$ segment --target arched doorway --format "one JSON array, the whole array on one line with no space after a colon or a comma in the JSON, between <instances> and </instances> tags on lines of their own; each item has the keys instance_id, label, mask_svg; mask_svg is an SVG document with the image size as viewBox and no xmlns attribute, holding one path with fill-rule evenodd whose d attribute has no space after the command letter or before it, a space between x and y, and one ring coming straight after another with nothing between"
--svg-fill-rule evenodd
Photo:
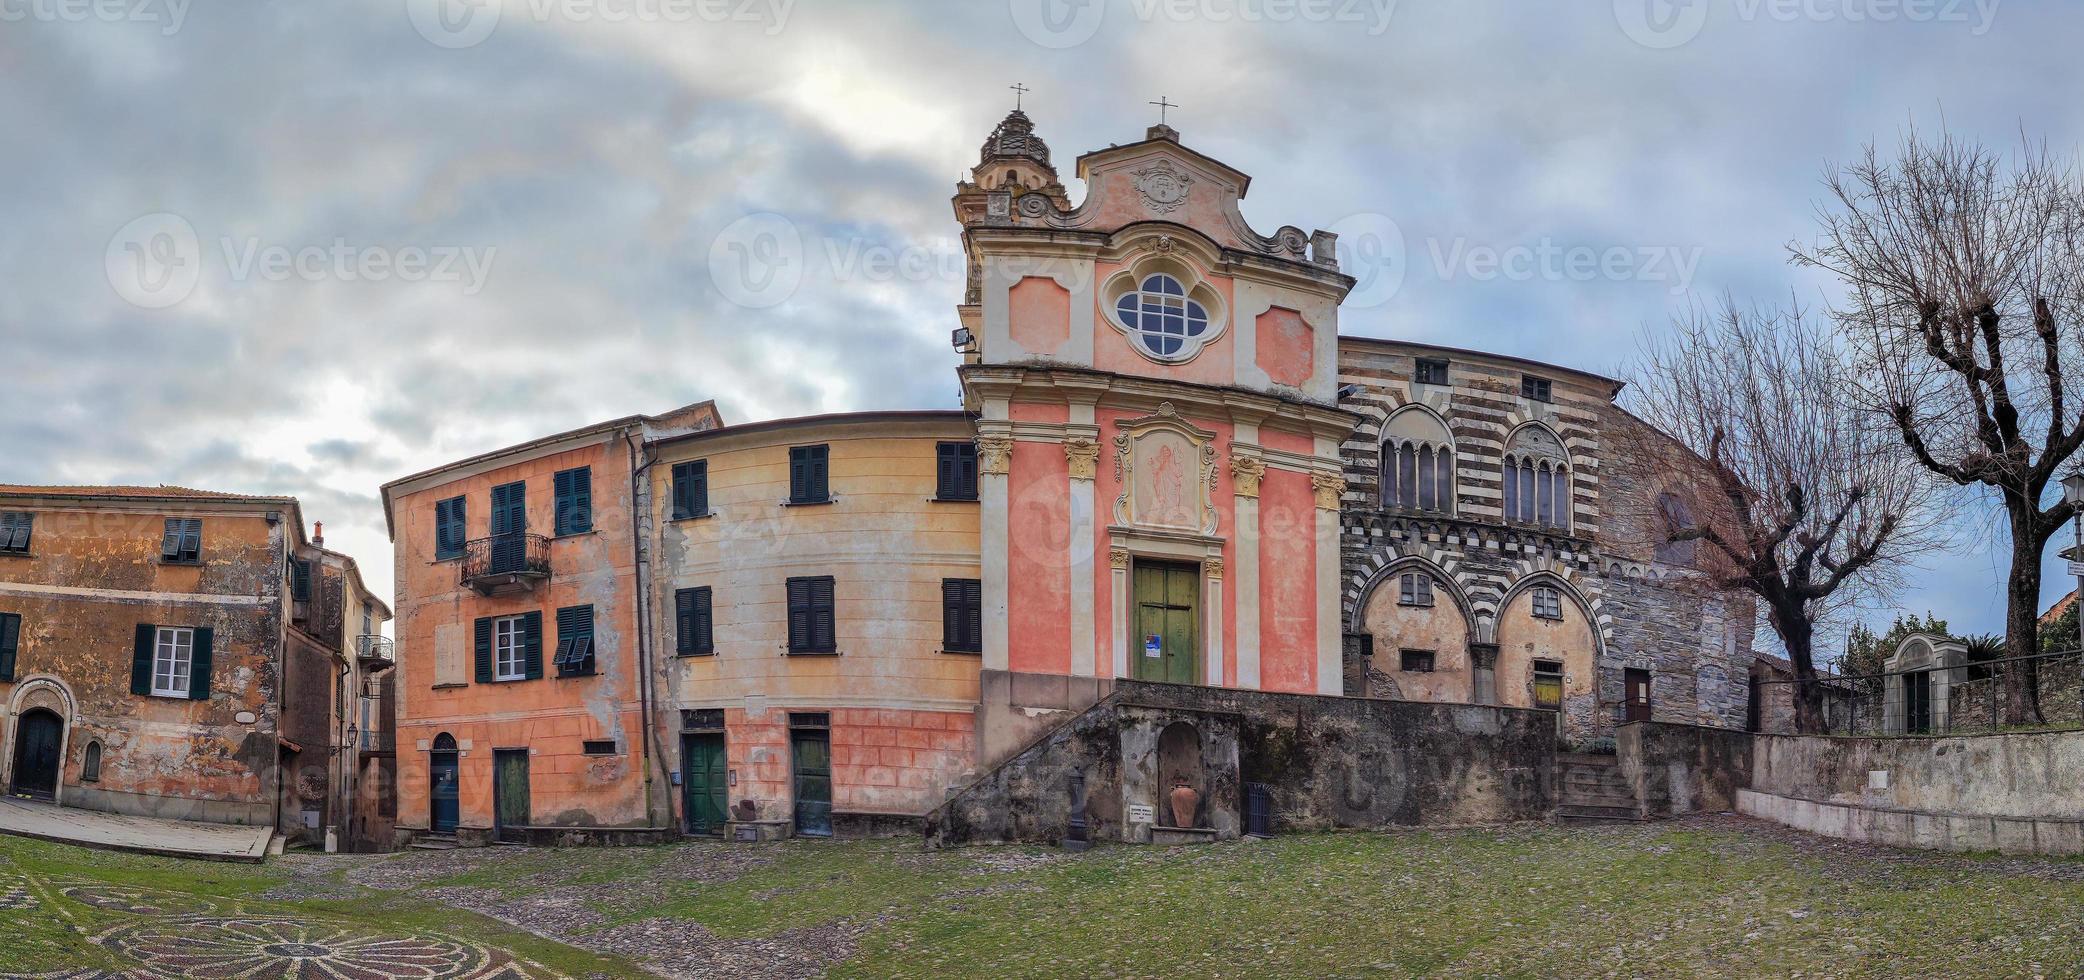
<instances>
[{"instance_id":1,"label":"arched doorway","mask_svg":"<svg viewBox=\"0 0 2084 980\"><path fill-rule=\"evenodd\" d=\"M430 831L437 833L452 833L457 829L459 812L458 774L458 756L456 739L444 731L433 740L429 761L430 799Z\"/></svg>"},{"instance_id":2,"label":"arched doorway","mask_svg":"<svg viewBox=\"0 0 2084 980\"><path fill-rule=\"evenodd\" d=\"M54 800L59 778L63 727L63 721L57 713L45 708L35 708L21 713L17 722L12 773L12 793L44 800Z\"/></svg>"}]
</instances>

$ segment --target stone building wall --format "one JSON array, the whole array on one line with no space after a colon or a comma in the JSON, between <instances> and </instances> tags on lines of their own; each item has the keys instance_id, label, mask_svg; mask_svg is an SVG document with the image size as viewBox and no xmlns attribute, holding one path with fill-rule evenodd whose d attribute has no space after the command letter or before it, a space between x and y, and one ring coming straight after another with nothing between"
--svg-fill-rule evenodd
<instances>
[{"instance_id":1,"label":"stone building wall","mask_svg":"<svg viewBox=\"0 0 2084 980\"><path fill-rule=\"evenodd\" d=\"M1628 669L1649 671L1654 720L1741 729L1747 706L1753 608L1748 600L1707 588L1704 547L1663 545L1669 512L1686 520L1713 519L1718 508L1699 493L1698 460L1612 403L1618 383L1550 365L1421 345L1347 338L1341 345L1342 405L1363 417L1342 451L1346 463L1342 547L1347 693L1449 700L1465 688L1478 701L1515 706L1535 704L1530 665L1535 659L1561 664L1563 729L1572 741L1606 737L1622 718ZM1444 421L1454 458L1452 507L1415 510L1384 503L1380 475L1384 432L1406 411L1424 411ZM1552 432L1567 450L1571 476L1567 527L1507 521L1500 469L1517 432ZM1437 612L1397 606L1398 579L1410 571L1433 578L1435 608L1451 603L1469 623L1466 656L1436 655L1435 668L1469 669L1467 683L1401 676L1399 654L1408 642L1438 642ZM1418 357L1448 362L1448 383L1428 385L1415 379ZM1553 589L1560 599L1560 620L1533 616L1531 591ZM1520 381L1529 374L1550 383L1551 400L1523 397Z\"/></svg>"}]
</instances>

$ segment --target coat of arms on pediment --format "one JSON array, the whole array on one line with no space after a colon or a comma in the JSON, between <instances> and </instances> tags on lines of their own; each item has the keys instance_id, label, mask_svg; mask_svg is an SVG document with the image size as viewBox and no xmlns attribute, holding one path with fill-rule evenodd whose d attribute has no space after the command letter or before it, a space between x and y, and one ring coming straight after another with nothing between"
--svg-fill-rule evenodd
<instances>
[{"instance_id":1,"label":"coat of arms on pediment","mask_svg":"<svg viewBox=\"0 0 2084 980\"><path fill-rule=\"evenodd\" d=\"M1157 213L1170 213L1182 205L1187 198L1193 178L1166 161L1160 161L1145 168L1133 171L1134 183L1149 209Z\"/></svg>"}]
</instances>

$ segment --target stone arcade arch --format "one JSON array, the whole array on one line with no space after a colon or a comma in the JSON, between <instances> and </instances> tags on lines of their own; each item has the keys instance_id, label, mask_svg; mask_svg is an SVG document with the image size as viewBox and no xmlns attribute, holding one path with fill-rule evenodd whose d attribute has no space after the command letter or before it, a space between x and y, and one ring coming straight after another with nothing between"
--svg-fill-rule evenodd
<instances>
[{"instance_id":1,"label":"stone arcade arch","mask_svg":"<svg viewBox=\"0 0 2084 980\"><path fill-rule=\"evenodd\" d=\"M1548 682L1555 673L1560 673L1560 706L1564 730L1590 731L1594 726L1598 700L1598 664L1604 645L1591 604L1569 581L1551 572L1537 572L1516 582L1499 604L1494 634L1497 640L1496 690L1499 704L1516 707L1537 707L1540 699L1536 681ZM1547 609L1538 608L1547 598L1540 590L1552 590L1556 602Z\"/></svg>"},{"instance_id":2,"label":"stone arcade arch","mask_svg":"<svg viewBox=\"0 0 2084 980\"><path fill-rule=\"evenodd\" d=\"M1418 557L1405 557L1382 568L1366 592L1360 606L1359 631L1371 638L1373 653L1371 673L1388 679L1389 690L1376 689L1369 681L1361 694L1427 702L1472 703L1480 699L1469 648L1476 635L1476 622L1466 597L1450 575L1434 563ZM1424 588L1406 578L1423 576Z\"/></svg>"}]
</instances>

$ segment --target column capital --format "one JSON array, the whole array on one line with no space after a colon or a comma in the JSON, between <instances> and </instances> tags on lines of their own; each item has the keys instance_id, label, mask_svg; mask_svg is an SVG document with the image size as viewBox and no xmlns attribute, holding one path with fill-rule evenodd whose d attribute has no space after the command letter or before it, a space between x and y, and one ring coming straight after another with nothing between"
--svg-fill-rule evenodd
<instances>
[{"instance_id":1,"label":"column capital","mask_svg":"<svg viewBox=\"0 0 2084 980\"><path fill-rule=\"evenodd\" d=\"M1230 460L1234 495L1239 497L1256 498L1260 496L1261 481L1267 466L1260 456L1241 454L1234 449Z\"/></svg>"},{"instance_id":2,"label":"column capital","mask_svg":"<svg viewBox=\"0 0 2084 980\"><path fill-rule=\"evenodd\" d=\"M1096 440L1083 436L1069 436L1063 443L1066 454L1070 478L1089 481L1095 479L1100 446Z\"/></svg>"},{"instance_id":3,"label":"column capital","mask_svg":"<svg viewBox=\"0 0 2084 980\"><path fill-rule=\"evenodd\" d=\"M1346 481L1340 473L1319 470L1312 472L1311 479L1316 498L1316 508L1324 510L1336 511L1340 509L1341 498L1346 487Z\"/></svg>"},{"instance_id":4,"label":"column capital","mask_svg":"<svg viewBox=\"0 0 2084 980\"><path fill-rule=\"evenodd\" d=\"M980 472L993 475L1006 475L1010 473L1010 458L1014 440L1010 436L1000 435L979 435L976 440L978 449Z\"/></svg>"}]
</instances>

